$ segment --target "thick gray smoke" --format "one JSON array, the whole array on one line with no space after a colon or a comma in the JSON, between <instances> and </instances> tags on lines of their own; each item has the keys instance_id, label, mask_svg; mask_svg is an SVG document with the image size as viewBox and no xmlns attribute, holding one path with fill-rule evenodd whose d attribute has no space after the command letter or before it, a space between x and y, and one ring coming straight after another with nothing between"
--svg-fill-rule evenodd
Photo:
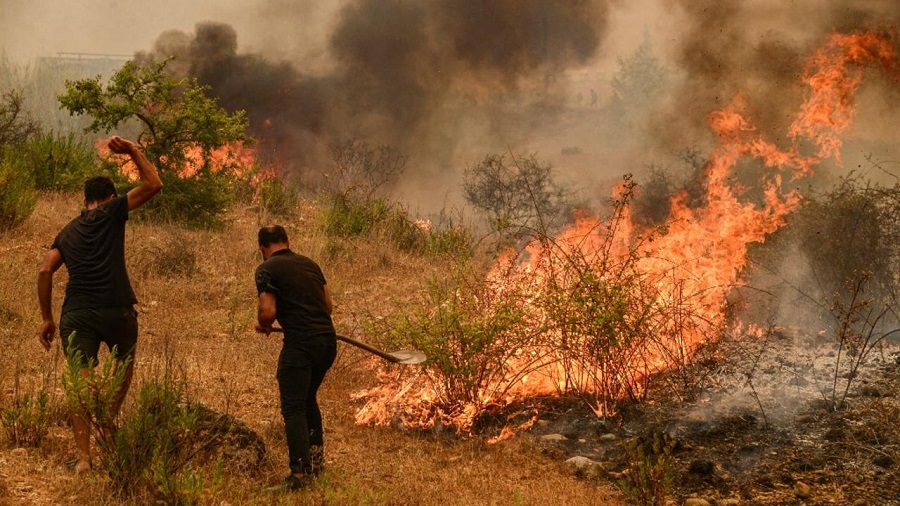
<instances>
[{"instance_id":1,"label":"thick gray smoke","mask_svg":"<svg viewBox=\"0 0 900 506\"><path fill-rule=\"evenodd\" d=\"M900 17L900 4L879 1L783 2L772 0L682 0L641 6L613 0L430 0L347 0L328 11L328 23L313 2L259 1L255 8L271 31L263 39L255 30L245 35L223 22L200 22L192 32L172 31L161 34L150 54L157 58L176 54L171 69L210 85L226 108L247 110L262 156L307 179L328 169L326 145L351 137L393 146L410 156L404 198L416 199L411 190L427 179L429 188L457 194L460 169L494 152L535 153L580 186L589 198L604 199L610 183L626 172L636 172L692 145L704 152L713 141L706 117L740 94L746 98L751 122L771 140L785 145L792 116L804 99L800 78L805 60L833 31L850 32L871 28L888 31ZM888 158L887 146L897 144L890 125L900 118L889 97L898 95L895 84L884 81L867 85L860 99L860 118L856 149ZM617 103L610 83L623 72L620 62L636 52L642 36L660 65L647 100L632 95L630 104ZM642 89L648 76L639 73L621 81ZM257 48L247 51L245 37Z\"/></svg>"},{"instance_id":2,"label":"thick gray smoke","mask_svg":"<svg viewBox=\"0 0 900 506\"><path fill-rule=\"evenodd\" d=\"M427 176L447 171L457 144L461 116L480 117L496 95L534 90L547 95L554 93L552 77L590 61L600 48L607 18L607 7L603 0L508 0L485 2L454 0L423 2L412 0L358 0L347 5L340 11L327 45L334 65L328 73L304 76L288 63L274 63L259 54L238 54L238 33L229 24L206 22L198 24L194 33L168 32L159 37L150 56L157 59L173 55L175 72L196 77L211 88L225 108L247 110L254 136L260 139L262 156L272 156L286 169L303 170L322 165L323 146L350 136L393 146L410 154L415 174Z\"/></svg>"}]
</instances>

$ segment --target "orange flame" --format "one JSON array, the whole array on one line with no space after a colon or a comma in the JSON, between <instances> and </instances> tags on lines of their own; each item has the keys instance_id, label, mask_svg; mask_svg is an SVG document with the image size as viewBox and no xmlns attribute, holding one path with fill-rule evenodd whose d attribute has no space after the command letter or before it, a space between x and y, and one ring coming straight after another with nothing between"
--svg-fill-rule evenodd
<instances>
[{"instance_id":1,"label":"orange flame","mask_svg":"<svg viewBox=\"0 0 900 506\"><path fill-rule=\"evenodd\" d=\"M800 194L783 189L782 172L794 179L809 176L823 159L833 157L840 163L841 134L851 126L854 118L854 100L866 67L875 64L890 71L896 58L888 41L873 33L849 35L835 34L808 60L803 79L811 90L790 128L792 146L784 150L767 141L744 117L745 99L739 95L727 107L710 115L709 123L720 139L705 168L707 179L705 207L689 208L686 194L674 196L665 232L646 240L649 232L633 225L628 207L623 205L609 221L583 216L550 242L535 240L528 244L523 255L508 251L487 279L499 295L511 289L536 295L525 302L535 323L546 320L546 309L535 302L549 284L566 286L562 266L573 253L590 265L612 265L631 256L643 286L652 294L651 307L668 307L678 313L680 305L688 305L681 319L652 321L657 337L635 341L634 348L623 353L626 362L620 369L597 371L560 371L561 361L556 351L523 350L510 360L508 374L485 392L503 392L503 398L479 398L446 414L434 404L442 397L439 384L429 380L428 371L419 374L383 372L379 386L355 395L366 402L356 415L357 423L385 425L398 421L406 426L423 427L450 424L463 432L470 429L479 411L489 405L506 405L527 397L596 388L608 388L593 406L598 415L609 414L607 400L620 398L627 391L639 393L645 377L673 365L673 357L687 360L708 340L717 338L726 323L727 293L740 283L749 244L762 241L785 223L786 215L800 204ZM764 206L740 201L740 190L729 181L737 162L746 157L757 159L771 171L761 183L764 190ZM801 139L811 139L818 148L814 155L800 154ZM561 347L559 335L547 335L544 343ZM627 189L619 187L616 198ZM610 270L596 274L609 277Z\"/></svg>"},{"instance_id":2,"label":"orange flame","mask_svg":"<svg viewBox=\"0 0 900 506\"><path fill-rule=\"evenodd\" d=\"M227 169L237 176L244 174L251 170L257 163L256 150L239 142L230 143L210 151L209 155L211 171L216 172ZM117 155L110 152L108 145L109 139L98 139L95 144L98 153L102 158L115 161L123 174L133 181L138 179L137 168L127 155ZM198 146L191 146L186 149L184 153L186 161L185 165L179 170L178 176L183 179L195 176L203 167L204 163L203 150Z\"/></svg>"}]
</instances>

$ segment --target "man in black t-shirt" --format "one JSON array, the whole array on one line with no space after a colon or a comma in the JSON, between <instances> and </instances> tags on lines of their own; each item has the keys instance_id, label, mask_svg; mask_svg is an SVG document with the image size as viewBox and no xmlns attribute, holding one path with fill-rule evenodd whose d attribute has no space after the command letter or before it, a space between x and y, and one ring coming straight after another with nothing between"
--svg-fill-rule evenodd
<instances>
[{"instance_id":1,"label":"man in black t-shirt","mask_svg":"<svg viewBox=\"0 0 900 506\"><path fill-rule=\"evenodd\" d=\"M38 274L38 294L42 317L39 334L41 344L49 351L56 329L52 309L53 274L64 264L69 275L59 325L63 346L68 356L80 356L85 374L88 367L96 366L100 344L105 343L126 368L123 382L110 411L115 416L121 406L133 376L133 361L137 337L137 320L133 305L137 302L125 266L125 225L129 212L142 205L160 191L162 184L157 171L136 144L115 136L109 142L110 151L129 155L138 168L140 184L122 197L117 197L113 182L107 177L88 178L84 186L84 210L58 233L45 257ZM78 413L72 413L72 423L78 455L75 465L76 473L91 469L89 421Z\"/></svg>"},{"instance_id":2,"label":"man in black t-shirt","mask_svg":"<svg viewBox=\"0 0 900 506\"><path fill-rule=\"evenodd\" d=\"M259 229L258 242L264 261L256 270L255 277L258 294L258 318L256 330L267 335L271 332L273 323L277 319L284 331L283 344L279 357L277 373L282 415L284 419L291 474L276 489L295 490L306 486L312 478L321 471L324 463L322 418L317 401L317 391L336 356L336 335L331 316L333 307L326 281L320 267L312 260L290 250L287 234L283 227L276 225Z\"/></svg>"}]
</instances>

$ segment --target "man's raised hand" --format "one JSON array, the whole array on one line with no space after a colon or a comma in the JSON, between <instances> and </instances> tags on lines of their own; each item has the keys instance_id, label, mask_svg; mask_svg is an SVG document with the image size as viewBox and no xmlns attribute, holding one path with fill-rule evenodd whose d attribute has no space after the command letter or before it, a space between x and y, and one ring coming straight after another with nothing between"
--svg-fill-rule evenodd
<instances>
[{"instance_id":1,"label":"man's raised hand","mask_svg":"<svg viewBox=\"0 0 900 506\"><path fill-rule=\"evenodd\" d=\"M108 145L111 151L117 154L126 154L130 155L133 153L137 146L132 142L117 136L115 136L110 139Z\"/></svg>"}]
</instances>

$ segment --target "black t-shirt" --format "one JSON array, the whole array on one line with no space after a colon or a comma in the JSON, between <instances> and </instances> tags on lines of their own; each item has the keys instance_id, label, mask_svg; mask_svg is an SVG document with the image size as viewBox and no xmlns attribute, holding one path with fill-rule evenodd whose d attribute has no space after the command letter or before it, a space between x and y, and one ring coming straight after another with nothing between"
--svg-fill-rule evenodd
<instances>
[{"instance_id":1,"label":"black t-shirt","mask_svg":"<svg viewBox=\"0 0 900 506\"><path fill-rule=\"evenodd\" d=\"M285 331L285 342L296 340L304 340L314 336L334 335L335 331L325 298L325 278L319 266L309 258L286 249L275 252L256 269L255 277L258 293L269 292L276 296L276 318Z\"/></svg>"},{"instance_id":2,"label":"black t-shirt","mask_svg":"<svg viewBox=\"0 0 900 506\"><path fill-rule=\"evenodd\" d=\"M69 277L62 312L85 308L124 307L134 305L137 301L129 281L125 263L125 224L128 219L128 203L126 195L114 199L92 210L85 210L62 229L56 237L51 247L59 250L69 273Z\"/></svg>"}]
</instances>

